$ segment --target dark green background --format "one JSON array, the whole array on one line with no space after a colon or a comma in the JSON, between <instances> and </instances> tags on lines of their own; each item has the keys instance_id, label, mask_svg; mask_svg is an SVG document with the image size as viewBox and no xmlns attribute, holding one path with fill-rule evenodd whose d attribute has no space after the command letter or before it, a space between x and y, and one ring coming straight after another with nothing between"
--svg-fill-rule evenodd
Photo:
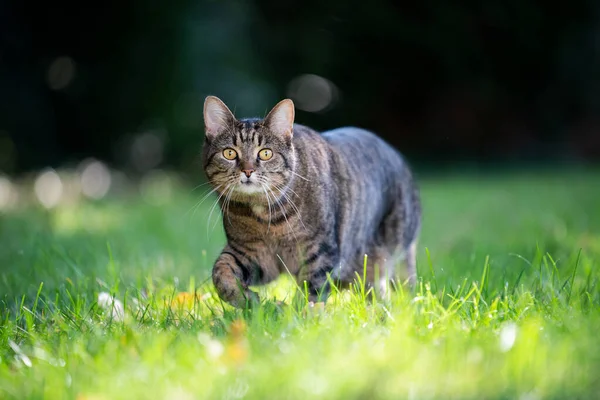
<instances>
[{"instance_id":1,"label":"dark green background","mask_svg":"<svg viewBox=\"0 0 600 400\"><path fill-rule=\"evenodd\" d=\"M197 1L41 2L0 0L0 171L15 173L45 166L58 166L92 156L127 169L129 140L144 131L159 132L165 146L161 165L192 171L202 138L202 100L209 93L223 98L239 116L260 116L285 95L289 82L300 74L310 73L325 77L336 85L340 94L331 108L318 114L297 110L297 121L321 130L343 125L358 125L378 132L417 162L437 167L444 163L537 162L581 162L598 160L600 153L600 2L580 0L557 2L527 0L450 2L435 0L407 3L392 1ZM65 87L54 91L48 84L49 68L58 57L69 57L74 63L73 77Z\"/></svg>"}]
</instances>

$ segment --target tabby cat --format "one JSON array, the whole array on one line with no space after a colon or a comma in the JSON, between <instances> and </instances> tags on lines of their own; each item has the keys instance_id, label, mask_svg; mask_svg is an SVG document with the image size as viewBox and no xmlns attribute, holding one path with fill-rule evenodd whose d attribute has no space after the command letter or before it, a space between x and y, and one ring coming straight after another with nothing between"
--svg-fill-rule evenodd
<instances>
[{"instance_id":1,"label":"tabby cat","mask_svg":"<svg viewBox=\"0 0 600 400\"><path fill-rule=\"evenodd\" d=\"M283 273L293 274L302 288L307 288L310 302L325 301L329 294L331 281L347 284L355 280L357 271L362 276L365 253L367 257L367 280L375 289L385 291L391 281L407 280L414 285L416 277L415 254L421 219L419 194L408 166L399 153L372 132L352 127L339 128L320 134L305 126L294 124L294 103L288 99L282 100L264 118L236 119L227 106L217 97L208 96L204 105L205 139L203 150L203 164L208 180L219 197L227 243L214 265L212 279L220 298L234 306L243 307L259 298L248 286L263 284L273 280ZM397 261L404 261L405 271L398 271Z\"/></svg>"}]
</instances>

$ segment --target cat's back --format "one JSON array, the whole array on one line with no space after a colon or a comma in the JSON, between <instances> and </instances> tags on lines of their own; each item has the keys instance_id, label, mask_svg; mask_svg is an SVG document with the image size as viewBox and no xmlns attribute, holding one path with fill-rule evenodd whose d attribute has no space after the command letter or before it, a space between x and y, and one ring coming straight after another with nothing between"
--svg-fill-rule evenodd
<instances>
[{"instance_id":1,"label":"cat's back","mask_svg":"<svg viewBox=\"0 0 600 400\"><path fill-rule=\"evenodd\" d=\"M357 183L362 182L365 186L399 184L406 190L412 183L410 167L405 161L401 153L373 132L361 128L349 126L337 128L320 133L302 125L295 125L294 132L294 139L303 154L311 154L305 162L312 165L323 163L327 164L326 168L319 167L315 169L333 177L335 181L339 178Z\"/></svg>"},{"instance_id":2,"label":"cat's back","mask_svg":"<svg viewBox=\"0 0 600 400\"><path fill-rule=\"evenodd\" d=\"M362 164L375 164L379 165L386 164L393 168L398 168L404 163L400 153L385 141L374 133L370 131L355 127L349 126L335 129L323 132L321 135L334 151L351 158L355 163Z\"/></svg>"},{"instance_id":3,"label":"cat's back","mask_svg":"<svg viewBox=\"0 0 600 400\"><path fill-rule=\"evenodd\" d=\"M376 134L368 130L352 126L345 126L325 131L320 134L328 141L331 142L340 143L357 140L360 141L381 140Z\"/></svg>"}]
</instances>

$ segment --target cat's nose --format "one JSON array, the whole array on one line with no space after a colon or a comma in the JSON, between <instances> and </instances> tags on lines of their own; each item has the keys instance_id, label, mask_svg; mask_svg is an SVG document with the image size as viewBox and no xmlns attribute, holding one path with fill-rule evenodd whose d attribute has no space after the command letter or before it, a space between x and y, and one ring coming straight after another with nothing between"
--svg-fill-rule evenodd
<instances>
[{"instance_id":1,"label":"cat's nose","mask_svg":"<svg viewBox=\"0 0 600 400\"><path fill-rule=\"evenodd\" d=\"M245 169L241 171L248 177L249 179L251 175L255 170L253 169Z\"/></svg>"}]
</instances>

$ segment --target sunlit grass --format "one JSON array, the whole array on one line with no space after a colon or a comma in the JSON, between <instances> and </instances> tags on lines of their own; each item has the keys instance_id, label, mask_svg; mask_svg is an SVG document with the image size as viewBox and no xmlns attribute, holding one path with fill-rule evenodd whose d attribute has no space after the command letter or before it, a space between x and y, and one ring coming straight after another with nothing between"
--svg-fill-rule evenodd
<instances>
[{"instance_id":1,"label":"sunlit grass","mask_svg":"<svg viewBox=\"0 0 600 400\"><path fill-rule=\"evenodd\" d=\"M203 193L179 188L168 203L151 205L138 198L118 198L60 206L49 211L32 206L14 209L0 218L0 398L152 399L239 398L412 398L504 398L509 399L594 398L600 391L600 291L598 284L600 277L600 174L573 172L567 174L519 175L480 179L465 176L424 179L422 185L425 220L418 261L420 281L416 292L399 291L388 301L370 301L362 285L333 295L324 308L308 308L288 276L261 290L262 307L247 311L233 309L219 301L210 282L210 268L224 241L220 226L207 228L212 199L190 212Z\"/></svg>"}]
</instances>

